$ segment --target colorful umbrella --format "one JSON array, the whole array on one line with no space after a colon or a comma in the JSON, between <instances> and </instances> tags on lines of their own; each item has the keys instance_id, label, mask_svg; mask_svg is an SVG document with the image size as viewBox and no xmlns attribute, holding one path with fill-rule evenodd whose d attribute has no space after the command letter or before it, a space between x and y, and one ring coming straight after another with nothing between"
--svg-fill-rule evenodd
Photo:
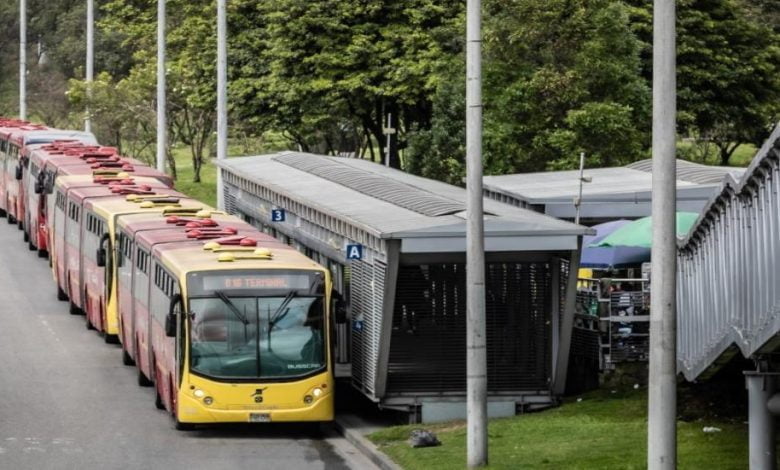
<instances>
[{"instance_id":1,"label":"colorful umbrella","mask_svg":"<svg viewBox=\"0 0 780 470\"><path fill-rule=\"evenodd\" d=\"M601 247L618 246L650 248L652 243L652 217L644 217L623 226L616 230L611 234L594 245ZM698 218L698 214L689 212L676 212L676 230L678 238L686 235Z\"/></svg>"},{"instance_id":2,"label":"colorful umbrella","mask_svg":"<svg viewBox=\"0 0 780 470\"><path fill-rule=\"evenodd\" d=\"M596 235L584 237L582 255L580 266L585 268L606 269L612 269L636 266L642 263L650 260L650 249L642 247L611 246L607 247L600 247L594 246L617 230L626 225L631 223L631 221L622 219L604 223L591 227L597 231Z\"/></svg>"}]
</instances>

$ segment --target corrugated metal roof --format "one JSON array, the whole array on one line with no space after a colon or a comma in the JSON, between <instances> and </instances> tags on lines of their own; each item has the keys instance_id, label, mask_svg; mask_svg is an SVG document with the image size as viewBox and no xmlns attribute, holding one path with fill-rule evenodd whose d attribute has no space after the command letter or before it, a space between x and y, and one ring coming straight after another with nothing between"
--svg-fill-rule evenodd
<instances>
[{"instance_id":1,"label":"corrugated metal roof","mask_svg":"<svg viewBox=\"0 0 780 470\"><path fill-rule=\"evenodd\" d=\"M730 175L738 177L745 172L744 168L713 166L706 165L679 159L678 158L676 170L678 180L699 184L720 183L726 175ZM625 167L650 173L652 172L652 159L645 159L628 165Z\"/></svg>"},{"instance_id":2,"label":"corrugated metal roof","mask_svg":"<svg viewBox=\"0 0 780 470\"><path fill-rule=\"evenodd\" d=\"M385 178L368 171L355 168L346 165L335 159L323 158L313 158L304 154L291 153L274 157L274 160L333 182L337 183L366 195L389 202L421 214L434 217L444 215L457 213L465 210L465 205L416 187L408 185L397 180Z\"/></svg>"},{"instance_id":3,"label":"corrugated metal roof","mask_svg":"<svg viewBox=\"0 0 780 470\"><path fill-rule=\"evenodd\" d=\"M431 233L434 227L446 227L451 236L464 235L465 218L462 212L452 213L449 208L464 208L466 199L465 189L416 176L370 162L357 159L322 156L297 152L283 152L279 154L252 157L232 158L217 162L218 166L237 176L271 189L285 196L328 214L341 218L378 236L388 238L400 233L406 237ZM485 199L486 235L495 226L501 236L578 235L586 233L589 229L526 210ZM338 168L352 177L365 178L373 182L380 181L387 190L382 197L376 197L364 186L349 178L343 185L334 173ZM409 200L399 197L396 191L403 187L415 196ZM295 163L301 169L282 162L311 159L312 163ZM315 167L319 168L328 178L312 172ZM446 212L438 203L449 200ZM328 161L335 163L338 167L328 166ZM499 226L495 224L498 219L505 222ZM425 213L420 210L425 206Z\"/></svg>"},{"instance_id":4,"label":"corrugated metal roof","mask_svg":"<svg viewBox=\"0 0 780 470\"><path fill-rule=\"evenodd\" d=\"M527 173L484 177L485 189L514 197L530 204L543 204L548 201L571 200L579 193L579 170L551 172ZM583 184L583 199L586 200L590 197L602 197L610 195L621 195L625 198L632 199L632 195L651 191L652 185L651 160L643 160L624 167L585 169L585 175L592 178L592 182ZM691 188L705 186L715 186L726 175L739 176L745 169L735 168L711 167L678 160L677 179L678 188Z\"/></svg>"}]
</instances>

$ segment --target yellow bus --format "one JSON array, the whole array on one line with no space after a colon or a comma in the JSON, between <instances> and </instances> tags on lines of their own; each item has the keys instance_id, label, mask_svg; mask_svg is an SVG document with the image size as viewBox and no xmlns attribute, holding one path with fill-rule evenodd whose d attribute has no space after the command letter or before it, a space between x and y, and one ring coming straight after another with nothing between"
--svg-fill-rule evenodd
<instances>
[{"instance_id":1,"label":"yellow bus","mask_svg":"<svg viewBox=\"0 0 780 470\"><path fill-rule=\"evenodd\" d=\"M117 283L116 278L116 221L120 215L144 212L161 212L168 210L189 211L194 213L205 208L204 204L167 189L158 191L154 194L134 195L120 195L116 197L85 199L80 213L82 222L81 239L81 287L83 294L82 307L86 316L87 328L95 328L105 334L106 342L117 343L119 328L116 300Z\"/></svg>"},{"instance_id":2,"label":"yellow bus","mask_svg":"<svg viewBox=\"0 0 780 470\"><path fill-rule=\"evenodd\" d=\"M259 231L247 236L241 234L215 241L191 243L152 244L153 238L138 238L130 251L135 258L122 261L143 266L133 271L133 283L149 285L133 294L148 297L138 302L148 306L152 365L158 403L172 414L177 429L185 429L196 423L238 422L259 423L289 421L332 421L334 414L334 386L330 326L331 279L328 271L292 248Z\"/></svg>"}]
</instances>

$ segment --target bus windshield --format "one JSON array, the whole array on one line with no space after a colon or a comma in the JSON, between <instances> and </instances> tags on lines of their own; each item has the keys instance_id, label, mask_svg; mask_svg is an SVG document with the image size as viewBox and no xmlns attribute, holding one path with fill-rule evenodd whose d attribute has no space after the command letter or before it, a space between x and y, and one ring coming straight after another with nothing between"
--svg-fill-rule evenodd
<instances>
[{"instance_id":1,"label":"bus windshield","mask_svg":"<svg viewBox=\"0 0 780 470\"><path fill-rule=\"evenodd\" d=\"M253 293L245 291L235 292L215 290L209 295L190 299L190 367L192 372L204 376L219 379L282 379L306 375L324 368L326 359L325 345L323 296L290 290L286 293L267 295L262 292Z\"/></svg>"}]
</instances>

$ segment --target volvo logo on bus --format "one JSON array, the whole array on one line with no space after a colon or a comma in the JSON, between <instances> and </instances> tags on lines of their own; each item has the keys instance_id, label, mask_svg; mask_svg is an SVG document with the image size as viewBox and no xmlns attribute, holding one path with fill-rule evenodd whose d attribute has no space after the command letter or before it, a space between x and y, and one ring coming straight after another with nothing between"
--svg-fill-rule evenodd
<instances>
[{"instance_id":1,"label":"volvo logo on bus","mask_svg":"<svg viewBox=\"0 0 780 470\"><path fill-rule=\"evenodd\" d=\"M267 387L260 389L256 389L254 393L250 396L254 397L254 401L257 403L262 403L263 401L263 391L268 388Z\"/></svg>"}]
</instances>

